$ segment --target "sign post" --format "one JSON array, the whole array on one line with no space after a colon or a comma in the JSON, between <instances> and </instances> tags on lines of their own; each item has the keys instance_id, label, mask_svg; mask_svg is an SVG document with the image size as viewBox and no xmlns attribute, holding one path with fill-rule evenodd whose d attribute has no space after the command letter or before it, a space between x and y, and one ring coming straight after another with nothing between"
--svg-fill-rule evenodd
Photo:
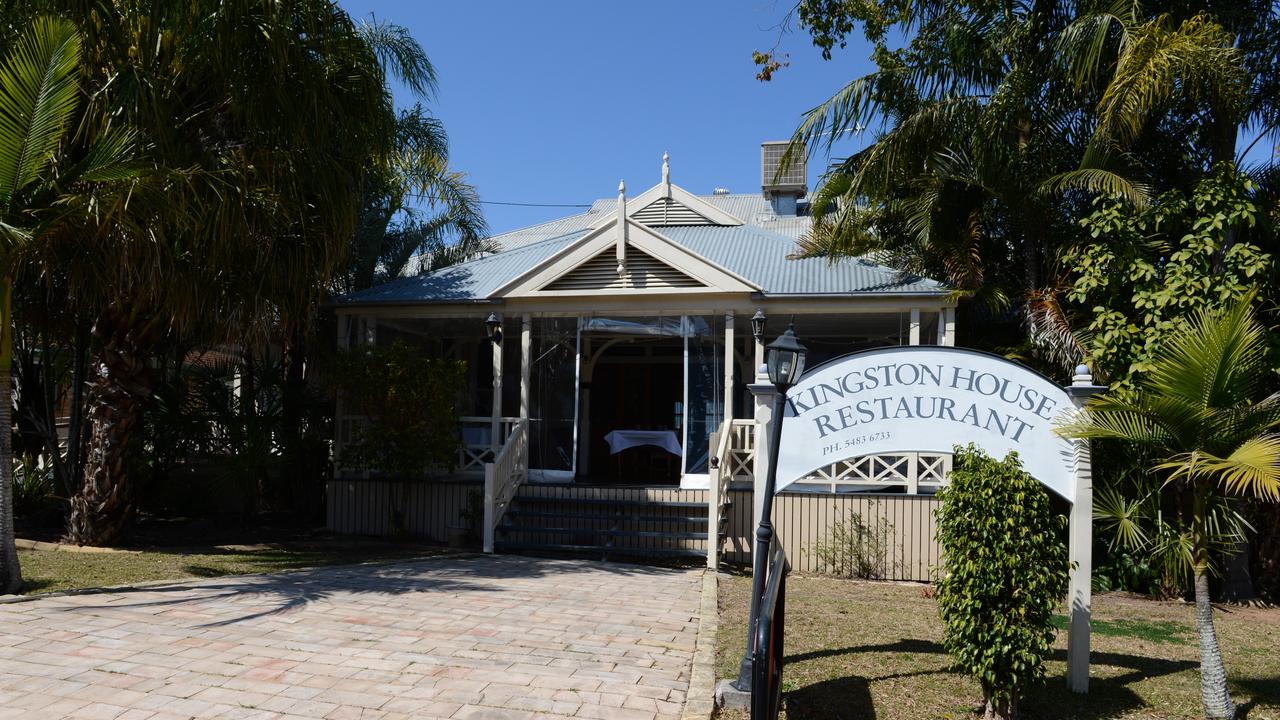
<instances>
[{"instance_id":1,"label":"sign post","mask_svg":"<svg viewBox=\"0 0 1280 720\"><path fill-rule=\"evenodd\" d=\"M1072 562L1068 594L1069 610L1067 680L1070 691L1087 694L1089 682L1090 643L1093 495L1090 446L1088 440L1078 438L1074 443L1075 488L1069 524L1069 556ZM1086 401L1104 388L1094 385L1088 368L1081 364L1076 370L1067 392L1076 410L1081 412Z\"/></svg>"}]
</instances>

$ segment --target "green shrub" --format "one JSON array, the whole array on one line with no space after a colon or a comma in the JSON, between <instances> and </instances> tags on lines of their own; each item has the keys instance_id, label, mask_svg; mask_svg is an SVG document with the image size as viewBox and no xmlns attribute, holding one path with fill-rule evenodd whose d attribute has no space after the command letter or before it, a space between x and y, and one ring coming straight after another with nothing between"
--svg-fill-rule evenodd
<instances>
[{"instance_id":1,"label":"green shrub","mask_svg":"<svg viewBox=\"0 0 1280 720\"><path fill-rule=\"evenodd\" d=\"M55 501L55 478L52 464L41 465L32 458L24 460L15 460L13 466L13 507L15 515L24 517L34 515L48 508Z\"/></svg>"},{"instance_id":2,"label":"green shrub","mask_svg":"<svg viewBox=\"0 0 1280 720\"><path fill-rule=\"evenodd\" d=\"M356 428L353 439L342 448L342 463L348 467L371 470L390 478L401 480L422 477L432 471L449 471L456 463L459 444L457 401L465 390L466 366L463 362L425 357L422 351L398 340L387 347L362 346L345 353L337 360L333 375L333 385L341 391L347 414L362 416L368 421Z\"/></svg>"},{"instance_id":3,"label":"green shrub","mask_svg":"<svg viewBox=\"0 0 1280 720\"><path fill-rule=\"evenodd\" d=\"M1024 690L1044 677L1044 660L1050 653L1055 631L1053 614L1063 601L1068 585L1068 553L1064 538L1067 519L1052 512L1047 491L1022 469L1015 453L997 461L971 445L957 448L949 485L941 492L942 504L936 512L939 539L944 555L944 569L937 585L937 597L944 628L944 646L961 670L979 680L983 689L987 718L1012 718Z\"/></svg>"},{"instance_id":4,"label":"green shrub","mask_svg":"<svg viewBox=\"0 0 1280 720\"><path fill-rule=\"evenodd\" d=\"M1167 597L1161 571L1147 558L1127 551L1104 549L1101 553L1095 548L1095 557L1102 560L1093 570L1092 589L1096 592L1126 591L1157 597Z\"/></svg>"},{"instance_id":5,"label":"green shrub","mask_svg":"<svg viewBox=\"0 0 1280 720\"><path fill-rule=\"evenodd\" d=\"M892 540L894 525L876 517L865 522L860 513L852 513L848 519L834 523L825 540L815 546L814 551L823 564L828 573L841 577L865 579L885 579L892 576L897 569ZM870 505L873 510L879 504L873 501Z\"/></svg>"}]
</instances>

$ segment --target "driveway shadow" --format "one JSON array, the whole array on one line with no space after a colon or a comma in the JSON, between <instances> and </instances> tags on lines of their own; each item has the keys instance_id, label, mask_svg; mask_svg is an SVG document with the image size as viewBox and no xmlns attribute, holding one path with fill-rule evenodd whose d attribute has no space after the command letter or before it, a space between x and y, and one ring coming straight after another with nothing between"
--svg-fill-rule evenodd
<instances>
[{"instance_id":1,"label":"driveway shadow","mask_svg":"<svg viewBox=\"0 0 1280 720\"><path fill-rule=\"evenodd\" d=\"M176 606L234 597L253 598L268 607L206 624L199 627L219 627L285 613L341 595L396 595L416 593L506 592L511 582L572 574L603 574L626 576L676 576L689 572L685 570L619 563L547 559L517 556L454 555L357 565L333 566L260 575L225 576L216 579L179 581L128 588L101 589L74 594L112 596L111 601L100 604L77 602L59 606L59 610L70 612L90 610ZM57 602L60 598L41 598L47 602Z\"/></svg>"}]
</instances>

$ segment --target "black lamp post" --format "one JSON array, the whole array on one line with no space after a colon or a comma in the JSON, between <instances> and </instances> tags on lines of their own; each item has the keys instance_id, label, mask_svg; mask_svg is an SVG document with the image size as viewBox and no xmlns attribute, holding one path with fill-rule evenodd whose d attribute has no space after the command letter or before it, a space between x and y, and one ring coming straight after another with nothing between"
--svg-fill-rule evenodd
<instances>
[{"instance_id":1,"label":"black lamp post","mask_svg":"<svg viewBox=\"0 0 1280 720\"><path fill-rule=\"evenodd\" d=\"M502 320L494 313L490 313L484 322L487 337L493 344L500 344L502 341Z\"/></svg>"},{"instance_id":2,"label":"black lamp post","mask_svg":"<svg viewBox=\"0 0 1280 720\"><path fill-rule=\"evenodd\" d=\"M753 558L753 590L750 608L746 651L740 663L739 675L735 685L739 691L747 692L751 690L751 663L756 635L756 630L769 562L769 551L774 534L771 522L771 511L775 493L778 458L787 391L797 382L803 373L807 349L797 338L792 324L783 334L766 347L766 364L769 379L775 389L769 444L768 468ZM756 314L763 319L762 312Z\"/></svg>"}]
</instances>

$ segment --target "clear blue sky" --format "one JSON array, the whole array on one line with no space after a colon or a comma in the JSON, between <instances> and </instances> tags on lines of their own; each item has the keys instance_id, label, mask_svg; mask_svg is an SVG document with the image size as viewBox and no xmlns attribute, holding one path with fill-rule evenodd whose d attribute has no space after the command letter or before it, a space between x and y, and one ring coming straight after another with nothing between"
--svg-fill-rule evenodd
<instances>
[{"instance_id":1,"label":"clear blue sky","mask_svg":"<svg viewBox=\"0 0 1280 720\"><path fill-rule=\"evenodd\" d=\"M849 47L825 62L801 30L781 35L777 26L794 3L790 0L656 0L645 2L568 0L417 0L339 0L355 18L376 17L406 26L425 48L439 73L439 93L425 104L444 122L451 139L451 165L467 173L485 202L580 204L615 196L618 181L623 178L634 195L660 181L661 154L670 152L673 182L702 195L722 186L734 192L759 192L759 142L788 139L803 113L873 67L859 32L851 34ZM575 208L530 208L485 204L487 219L496 233L579 212ZM757 82L751 51L771 49L778 42L791 63L768 83ZM1268 143L1258 143L1247 160L1264 162L1270 153ZM810 187L827 162L821 155L809 164ZM861 142L849 137L836 152L844 156ZM399 104L408 106L416 100L402 88L396 93ZM1240 149L1254 138L1241 133Z\"/></svg>"},{"instance_id":2,"label":"clear blue sky","mask_svg":"<svg viewBox=\"0 0 1280 720\"><path fill-rule=\"evenodd\" d=\"M340 0L343 7L356 18L375 16L407 27L427 51L439 74L439 93L426 104L450 133L451 165L467 173L486 202L583 203L616 195L618 180L625 179L630 195L659 183L662 152L671 154L672 182L703 195L720 186L735 192L759 192L759 142L788 139L803 113L870 68L865 48L851 46L827 63L802 32L783 35L781 50L790 53L790 64L769 83L757 82L751 52L772 48L779 38L778 24L792 5L788 0L657 0L641 3L568 1L536 2L516 1L410 2L387 0ZM581 210L485 205L491 229L500 232L571 214ZM814 178L826 163L820 157L809 166ZM415 101L408 92L397 92L399 105Z\"/></svg>"}]
</instances>

